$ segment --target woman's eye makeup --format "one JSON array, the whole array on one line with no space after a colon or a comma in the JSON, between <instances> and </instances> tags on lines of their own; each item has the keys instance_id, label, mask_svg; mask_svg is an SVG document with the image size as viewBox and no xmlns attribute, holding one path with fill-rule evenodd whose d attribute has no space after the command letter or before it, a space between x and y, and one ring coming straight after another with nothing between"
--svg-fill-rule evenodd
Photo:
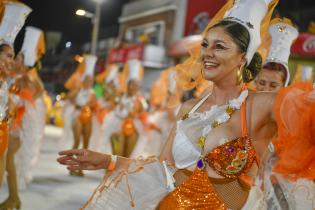
<instances>
[{"instance_id":1,"label":"woman's eye makeup","mask_svg":"<svg viewBox=\"0 0 315 210\"><path fill-rule=\"evenodd\" d=\"M224 46L220 44L216 44L215 47L215 49L226 49L226 47L224 47Z\"/></svg>"},{"instance_id":2,"label":"woman's eye makeup","mask_svg":"<svg viewBox=\"0 0 315 210\"><path fill-rule=\"evenodd\" d=\"M207 42L202 42L201 45L203 48L207 48L209 46Z\"/></svg>"}]
</instances>

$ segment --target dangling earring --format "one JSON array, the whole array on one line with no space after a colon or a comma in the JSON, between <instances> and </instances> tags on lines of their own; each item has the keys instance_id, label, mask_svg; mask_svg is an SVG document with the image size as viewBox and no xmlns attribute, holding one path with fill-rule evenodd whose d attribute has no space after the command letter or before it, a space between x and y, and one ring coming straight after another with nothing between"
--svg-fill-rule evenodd
<instances>
[{"instance_id":1,"label":"dangling earring","mask_svg":"<svg viewBox=\"0 0 315 210\"><path fill-rule=\"evenodd\" d=\"M204 80L205 79L204 74L203 67L199 68L201 69L200 74L201 72L201 76Z\"/></svg>"},{"instance_id":2,"label":"dangling earring","mask_svg":"<svg viewBox=\"0 0 315 210\"><path fill-rule=\"evenodd\" d=\"M236 84L239 85L243 82L243 76L242 67L240 66L237 72Z\"/></svg>"}]
</instances>

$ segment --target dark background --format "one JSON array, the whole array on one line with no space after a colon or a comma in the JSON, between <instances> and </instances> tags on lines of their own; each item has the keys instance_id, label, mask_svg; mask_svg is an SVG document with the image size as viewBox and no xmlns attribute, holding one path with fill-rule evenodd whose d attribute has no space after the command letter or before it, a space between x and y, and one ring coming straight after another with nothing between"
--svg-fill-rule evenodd
<instances>
[{"instance_id":1,"label":"dark background","mask_svg":"<svg viewBox=\"0 0 315 210\"><path fill-rule=\"evenodd\" d=\"M82 8L92 12L94 12L95 3L91 0L55 0L51 1L45 0L21 0L31 7L33 11L27 20L26 25L32 25L40 28L45 31L50 30L61 31L63 34L63 43L70 41L75 45L79 45L90 40L92 24L90 19L74 15L76 9ZM315 0L280 0L276 9L280 16L288 17L298 25L300 31L305 31L310 21L315 19ZM130 1L126 0L106 0L102 5L102 12L100 34L100 38L115 37L118 33L118 18L121 14L122 5Z\"/></svg>"}]
</instances>

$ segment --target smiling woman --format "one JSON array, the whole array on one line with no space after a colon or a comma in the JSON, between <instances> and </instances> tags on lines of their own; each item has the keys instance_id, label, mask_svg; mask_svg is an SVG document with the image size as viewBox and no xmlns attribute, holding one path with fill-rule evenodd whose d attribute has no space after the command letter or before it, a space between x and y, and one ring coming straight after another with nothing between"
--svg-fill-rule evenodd
<instances>
[{"instance_id":1,"label":"smiling woman","mask_svg":"<svg viewBox=\"0 0 315 210\"><path fill-rule=\"evenodd\" d=\"M189 100L183 103L169 136L159 157L131 159L103 154L87 150L70 150L60 152L61 157L57 160L62 164L67 165L69 169L80 169L95 170L104 168L108 170L103 181L83 209L152 209L168 210L179 209L183 210L198 209L230 209L257 210L265 209L265 201L260 186L253 184L258 168L269 143L274 136L280 136L277 140L283 146L283 141L287 139L290 147L281 147L279 152L280 160L276 165L279 171L289 177L315 179L315 145L311 137L311 126L315 119L312 115L308 115L308 120L303 130L305 134L303 140L295 135L297 123L302 121L297 114L295 122L288 122L287 115L282 115L283 108L290 108L293 112L308 113L315 109L314 91L309 84L284 90L278 99L273 93L257 93L247 89L247 83L255 78L261 66L261 58L256 52L261 43L260 36L266 29L277 0L229 0L226 4L212 20L203 34L203 42L192 52L192 56L184 64L179 66L178 72L183 73L185 77L177 77L178 83L183 78L194 85L203 80L213 81L213 90L205 93L201 98ZM306 154L304 158L295 154L293 158L290 155L293 147ZM303 159L303 169L296 164L292 166L287 160L298 162ZM301 104L311 104L308 106L292 107L298 98ZM243 80L239 80L238 75L242 75ZM286 125L290 125L289 131Z\"/></svg>"},{"instance_id":2,"label":"smiling woman","mask_svg":"<svg viewBox=\"0 0 315 210\"><path fill-rule=\"evenodd\" d=\"M259 54L255 53L252 60L249 64L246 64L245 54L247 50L249 43L249 33L245 27L238 23L226 20L228 21L222 21L211 28L208 32L202 43L201 58L203 62L203 74L204 78L208 80L212 80L219 72L221 76L217 79L221 80L222 78L230 77L232 81L229 82L235 82L235 78L238 78L238 84L242 78L245 82L249 82L255 78L259 71L261 67L261 58ZM240 71L233 71L236 67Z\"/></svg>"}]
</instances>

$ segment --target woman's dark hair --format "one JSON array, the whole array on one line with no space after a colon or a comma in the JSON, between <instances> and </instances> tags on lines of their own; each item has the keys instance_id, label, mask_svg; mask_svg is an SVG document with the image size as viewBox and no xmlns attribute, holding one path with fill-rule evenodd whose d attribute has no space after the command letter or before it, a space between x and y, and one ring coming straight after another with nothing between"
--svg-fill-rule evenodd
<instances>
[{"instance_id":1,"label":"woman's dark hair","mask_svg":"<svg viewBox=\"0 0 315 210\"><path fill-rule=\"evenodd\" d=\"M287 82L286 81L287 76L288 77L286 68L285 67L285 66L279 63L273 62L270 62L266 63L264 66L263 64L263 69L267 69L272 71L281 72L282 72L284 76L283 79L283 83Z\"/></svg>"},{"instance_id":2,"label":"woman's dark hair","mask_svg":"<svg viewBox=\"0 0 315 210\"><path fill-rule=\"evenodd\" d=\"M249 45L250 39L250 35L248 31L244 26L239 23L233 21L227 20L223 20L211 27L212 28L220 27L224 29L231 37L233 40L237 45L242 53L246 53L247 50ZM256 52L253 57L251 61L244 70L243 73L243 78L244 82L249 82L251 81L257 76L261 69L262 65L262 59L260 55ZM247 73L250 72L250 74Z\"/></svg>"},{"instance_id":3,"label":"woman's dark hair","mask_svg":"<svg viewBox=\"0 0 315 210\"><path fill-rule=\"evenodd\" d=\"M12 47L10 45L6 43L2 43L1 45L0 43L0 53L4 51L6 47Z\"/></svg>"}]
</instances>

